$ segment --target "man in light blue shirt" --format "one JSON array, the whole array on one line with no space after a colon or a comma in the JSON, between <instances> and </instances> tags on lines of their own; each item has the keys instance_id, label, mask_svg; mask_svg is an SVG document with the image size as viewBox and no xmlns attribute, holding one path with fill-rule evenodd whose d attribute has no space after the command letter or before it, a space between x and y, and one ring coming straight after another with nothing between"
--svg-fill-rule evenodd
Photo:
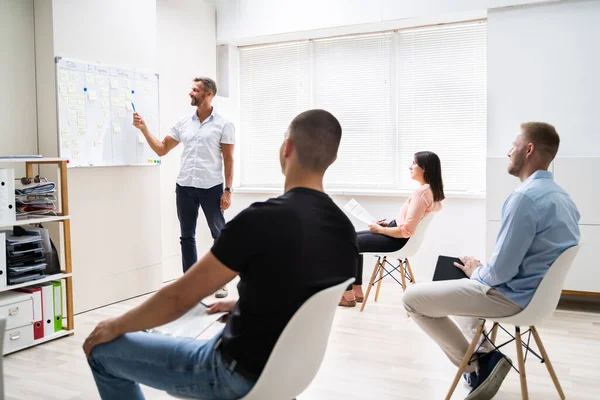
<instances>
[{"instance_id":1,"label":"man in light blue shirt","mask_svg":"<svg viewBox=\"0 0 600 400\"><path fill-rule=\"evenodd\" d=\"M414 320L442 349L455 365L459 366L468 349L469 342L461 330L448 316L495 318L515 315L528 305L542 279L554 261L567 249L578 244L580 236L578 224L580 215L570 196L554 182L548 168L558 150L560 139L553 126L545 123L533 122L521 124L521 132L516 138L508 155L510 159L508 172L520 179L522 183L505 201L502 211L501 226L493 256L485 265L473 257L461 257L462 264L455 263L470 279L431 282L415 285L405 292L404 299L405 307ZM493 398L510 369L510 362L498 351L491 351L467 366L465 379L473 388L466 400L486 400ZM474 327L478 320L470 317L471 323Z\"/></svg>"}]
</instances>

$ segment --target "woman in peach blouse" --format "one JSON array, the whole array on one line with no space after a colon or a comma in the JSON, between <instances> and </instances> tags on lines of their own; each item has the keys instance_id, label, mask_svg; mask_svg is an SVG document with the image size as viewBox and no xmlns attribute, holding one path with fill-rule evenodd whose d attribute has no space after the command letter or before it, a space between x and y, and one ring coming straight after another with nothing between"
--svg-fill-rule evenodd
<instances>
[{"instance_id":1,"label":"woman in peach blouse","mask_svg":"<svg viewBox=\"0 0 600 400\"><path fill-rule=\"evenodd\" d=\"M430 213L441 210L441 202L444 198L443 185L440 159L435 153L427 151L415 153L413 162L409 168L412 179L420 183L420 185L403 205L395 220L388 223L383 221L370 225L369 230L357 232L359 252L393 252L401 249L415 232L421 220ZM357 302L362 302L364 297L362 289L363 259L362 253L358 264L355 283L345 292L339 306L354 307Z\"/></svg>"}]
</instances>

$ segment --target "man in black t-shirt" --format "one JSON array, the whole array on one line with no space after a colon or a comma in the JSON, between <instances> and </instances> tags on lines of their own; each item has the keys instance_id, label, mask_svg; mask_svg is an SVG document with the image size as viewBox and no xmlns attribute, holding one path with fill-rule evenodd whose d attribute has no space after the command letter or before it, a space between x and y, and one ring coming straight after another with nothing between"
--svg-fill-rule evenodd
<instances>
[{"instance_id":1,"label":"man in black t-shirt","mask_svg":"<svg viewBox=\"0 0 600 400\"><path fill-rule=\"evenodd\" d=\"M290 124L280 151L280 161L285 180L285 194L277 198L251 205L226 225L211 250L182 277L159 291L144 303L120 317L101 322L84 342L84 348L102 399L144 399L139 383L177 394L206 399L238 399L248 393L261 373L278 338L291 317L308 298L325 288L338 284L355 275L358 259L357 239L354 227L345 215L323 191L323 174L335 160L341 137L341 126L334 116L323 110L311 110L298 115ZM208 312L230 312L224 331L207 342L140 332L175 320L233 278L240 275L238 302L215 302ZM272 295L273 288L280 292L275 300Z\"/></svg>"}]
</instances>

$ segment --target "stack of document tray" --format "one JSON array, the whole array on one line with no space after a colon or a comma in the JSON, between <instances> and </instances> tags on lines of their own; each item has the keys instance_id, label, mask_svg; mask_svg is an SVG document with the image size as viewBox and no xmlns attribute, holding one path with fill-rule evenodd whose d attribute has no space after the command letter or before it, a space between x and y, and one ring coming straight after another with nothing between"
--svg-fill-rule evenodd
<instances>
[{"instance_id":1,"label":"stack of document tray","mask_svg":"<svg viewBox=\"0 0 600 400\"><path fill-rule=\"evenodd\" d=\"M44 255L43 240L40 233L35 231L26 231L26 235L16 236L11 232L6 232L6 281L7 285L12 285L43 278L47 263Z\"/></svg>"}]
</instances>

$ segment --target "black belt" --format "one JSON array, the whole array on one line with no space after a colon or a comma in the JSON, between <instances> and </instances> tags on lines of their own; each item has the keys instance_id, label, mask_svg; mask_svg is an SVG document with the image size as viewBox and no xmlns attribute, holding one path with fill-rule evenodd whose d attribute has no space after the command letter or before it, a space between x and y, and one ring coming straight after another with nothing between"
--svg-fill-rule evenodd
<instances>
[{"instance_id":1,"label":"black belt","mask_svg":"<svg viewBox=\"0 0 600 400\"><path fill-rule=\"evenodd\" d=\"M257 381L259 377L259 374L254 373L247 370L236 360L227 353L222 345L222 340L220 337L216 344L215 349L220 351L223 361L229 366L230 370L234 371L246 379L253 381Z\"/></svg>"}]
</instances>

